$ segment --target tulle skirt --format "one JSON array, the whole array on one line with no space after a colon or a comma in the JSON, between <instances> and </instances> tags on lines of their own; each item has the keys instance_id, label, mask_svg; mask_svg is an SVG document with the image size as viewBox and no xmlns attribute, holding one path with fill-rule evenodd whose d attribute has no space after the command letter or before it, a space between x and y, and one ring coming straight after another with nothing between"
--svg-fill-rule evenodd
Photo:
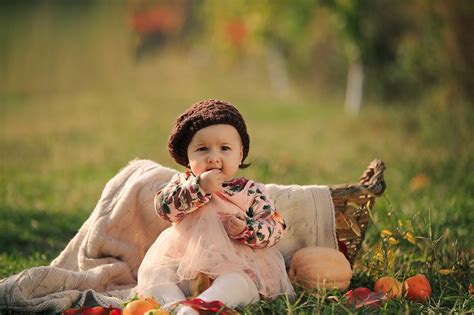
<instances>
[{"instance_id":1,"label":"tulle skirt","mask_svg":"<svg viewBox=\"0 0 474 315\"><path fill-rule=\"evenodd\" d=\"M247 274L254 282L260 294L266 298L272 298L278 295L287 294L293 297L294 291L286 273L283 257L276 247L253 249L234 240L229 238L222 222L223 218L213 206L204 206L188 215L179 223L162 232L146 254L138 272L138 290L146 290L160 285L172 283L178 284L182 281L194 279L199 272L209 275L213 279L220 275L231 272L242 272Z\"/></svg>"}]
</instances>

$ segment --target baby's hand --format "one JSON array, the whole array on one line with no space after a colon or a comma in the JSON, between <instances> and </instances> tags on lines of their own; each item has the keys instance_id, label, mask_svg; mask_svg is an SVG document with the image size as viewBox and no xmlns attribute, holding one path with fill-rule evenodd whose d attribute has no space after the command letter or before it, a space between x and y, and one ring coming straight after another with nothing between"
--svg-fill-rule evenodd
<instances>
[{"instance_id":1,"label":"baby's hand","mask_svg":"<svg viewBox=\"0 0 474 315\"><path fill-rule=\"evenodd\" d=\"M238 212L229 218L224 226L229 236L234 236L238 235L243 232L246 226L246 218L244 214L240 212Z\"/></svg>"},{"instance_id":2,"label":"baby's hand","mask_svg":"<svg viewBox=\"0 0 474 315\"><path fill-rule=\"evenodd\" d=\"M222 171L217 169L213 169L208 171L204 172L200 175L200 179L199 183L201 187L206 193L210 194L215 192L221 189L222 184L224 180L224 175Z\"/></svg>"}]
</instances>

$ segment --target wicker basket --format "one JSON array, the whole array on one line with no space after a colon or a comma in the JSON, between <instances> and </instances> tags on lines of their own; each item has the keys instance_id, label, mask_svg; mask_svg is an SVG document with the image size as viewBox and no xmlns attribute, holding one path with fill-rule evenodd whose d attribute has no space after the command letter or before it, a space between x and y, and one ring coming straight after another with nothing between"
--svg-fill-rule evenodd
<instances>
[{"instance_id":1,"label":"wicker basket","mask_svg":"<svg viewBox=\"0 0 474 315\"><path fill-rule=\"evenodd\" d=\"M383 175L385 168L384 163L378 159L374 159L369 165L360 178L359 184L351 184L331 185L329 186L334 204L336 215L336 232L341 247L346 247L348 259L352 265L356 257L363 242L369 219L369 211L374 206L375 198L382 195L386 187Z\"/></svg>"}]
</instances>

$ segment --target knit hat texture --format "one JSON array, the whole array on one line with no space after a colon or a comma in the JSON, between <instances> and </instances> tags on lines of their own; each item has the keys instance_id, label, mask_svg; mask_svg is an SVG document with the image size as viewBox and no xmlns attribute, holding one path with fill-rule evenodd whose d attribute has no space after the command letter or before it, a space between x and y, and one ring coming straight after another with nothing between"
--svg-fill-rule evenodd
<instances>
[{"instance_id":1,"label":"knit hat texture","mask_svg":"<svg viewBox=\"0 0 474 315\"><path fill-rule=\"evenodd\" d=\"M196 132L203 128L213 125L220 124L225 124L232 125L239 132L243 146L243 156L242 163L248 155L250 141L245 122L239 111L230 103L220 100L209 99L194 104L178 117L168 139L168 149L171 156L177 163L187 167L189 162L187 155L187 148Z\"/></svg>"}]
</instances>

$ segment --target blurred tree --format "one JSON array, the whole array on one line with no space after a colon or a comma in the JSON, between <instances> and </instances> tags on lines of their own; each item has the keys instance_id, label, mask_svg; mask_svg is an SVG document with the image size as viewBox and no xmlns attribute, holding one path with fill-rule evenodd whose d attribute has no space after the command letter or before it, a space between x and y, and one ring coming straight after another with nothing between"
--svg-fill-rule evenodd
<instances>
[{"instance_id":1,"label":"blurred tree","mask_svg":"<svg viewBox=\"0 0 474 315\"><path fill-rule=\"evenodd\" d=\"M136 44L134 48L135 58L138 61L146 54L154 51L162 47L168 42L174 39L182 37L183 33L187 30L187 26L192 22L193 1L189 0L130 0L128 4L129 22L131 28L135 34L137 39Z\"/></svg>"},{"instance_id":2,"label":"blurred tree","mask_svg":"<svg viewBox=\"0 0 474 315\"><path fill-rule=\"evenodd\" d=\"M323 2L338 14L342 22L342 29L346 39L346 49L349 66L347 76L347 82L345 102L345 110L350 115L355 116L359 113L362 102L364 81L364 60L367 54L367 37L362 26L362 19L367 13L369 1L366 0L354 1L326 0Z\"/></svg>"},{"instance_id":3,"label":"blurred tree","mask_svg":"<svg viewBox=\"0 0 474 315\"><path fill-rule=\"evenodd\" d=\"M330 8L338 17L340 21L340 28L344 41L346 56L348 63L345 109L348 114L356 116L360 110L363 100L365 86L364 82L368 82L372 88L376 87L380 82L384 83L390 80L391 74L386 72L397 59L397 51L402 35L406 31L409 24L402 13L403 3L389 0L360 0L356 1L346 0L321 0L322 4Z\"/></svg>"},{"instance_id":4,"label":"blurred tree","mask_svg":"<svg viewBox=\"0 0 474 315\"><path fill-rule=\"evenodd\" d=\"M269 73L275 90L281 95L288 95L289 87L289 77L288 64L294 65L295 61L301 57L301 52L306 50L310 43L308 39L310 27L315 13L316 3L311 0L300 0L296 6L294 2L276 1L268 1L260 3L260 14L263 18L260 30L260 34L264 47L264 51L268 64Z\"/></svg>"},{"instance_id":5,"label":"blurred tree","mask_svg":"<svg viewBox=\"0 0 474 315\"><path fill-rule=\"evenodd\" d=\"M384 100L397 100L412 99L422 97L427 93L432 93L444 94L442 102L449 102L455 97L463 96L472 101L473 81L474 40L472 32L467 30L473 29L474 13L474 2L460 0L444 1L440 0L430 1L419 0L407 2L387 3L391 6L379 7L372 15L375 19L373 23L376 29L369 41L370 46L368 64L372 79L372 86Z\"/></svg>"},{"instance_id":6,"label":"blurred tree","mask_svg":"<svg viewBox=\"0 0 474 315\"><path fill-rule=\"evenodd\" d=\"M168 44L181 46L191 40L195 48L205 50L208 56L211 49L217 50L216 56L208 59L217 64L223 60L237 67L264 67L256 71L266 71L274 92L284 96L289 93L291 81L314 88L319 84L323 90L326 86L344 89L341 83L347 77L346 106L348 112L357 114L365 97L375 96L386 101L414 100L425 95L436 95L447 102L462 95L473 103L474 97L474 35L471 30L474 26L474 1L456 0L422 0L404 1L382 0L302 0L294 1L248 0L230 1L208 0L131 0L110 4L90 0L78 2L70 0L22 1L4 0L1 4L0 53L5 57L0 62L2 73L8 73L6 81L21 82L20 71L5 71L14 66L21 68L35 67L39 79L34 81L39 87L48 86L75 84L88 81L71 75L74 60L92 64L90 71L99 71L97 66L114 69L110 56L101 61L97 56L119 47L120 39L128 40L123 31L124 22L116 17L125 13L137 42L134 52L137 59ZM92 35L101 23L110 28L104 36ZM86 42L93 42L89 49L76 57L75 50ZM40 63L35 61L35 48L47 57ZM57 66L61 59L55 57L59 52L71 67ZM59 83L50 82L43 77L56 78ZM29 23L17 23L17 16ZM56 75L44 76L50 72Z\"/></svg>"},{"instance_id":7,"label":"blurred tree","mask_svg":"<svg viewBox=\"0 0 474 315\"><path fill-rule=\"evenodd\" d=\"M439 15L444 19L446 26L443 35L444 45L453 75L455 83L459 88L454 92L460 91L474 106L474 13L474 1L453 0L451 1L437 1L437 10Z\"/></svg>"},{"instance_id":8,"label":"blurred tree","mask_svg":"<svg viewBox=\"0 0 474 315\"><path fill-rule=\"evenodd\" d=\"M238 61L248 57L262 56L266 63L270 80L275 92L281 95L286 95L289 91L289 76L288 61L293 53L302 47L301 43L308 43L305 37L313 15L315 5L313 0L300 0L296 6L291 2L266 0L258 1L236 1L228 2L209 0L203 2L201 13L202 22L205 26L205 34L210 40L211 44L223 53L227 58Z\"/></svg>"}]
</instances>

